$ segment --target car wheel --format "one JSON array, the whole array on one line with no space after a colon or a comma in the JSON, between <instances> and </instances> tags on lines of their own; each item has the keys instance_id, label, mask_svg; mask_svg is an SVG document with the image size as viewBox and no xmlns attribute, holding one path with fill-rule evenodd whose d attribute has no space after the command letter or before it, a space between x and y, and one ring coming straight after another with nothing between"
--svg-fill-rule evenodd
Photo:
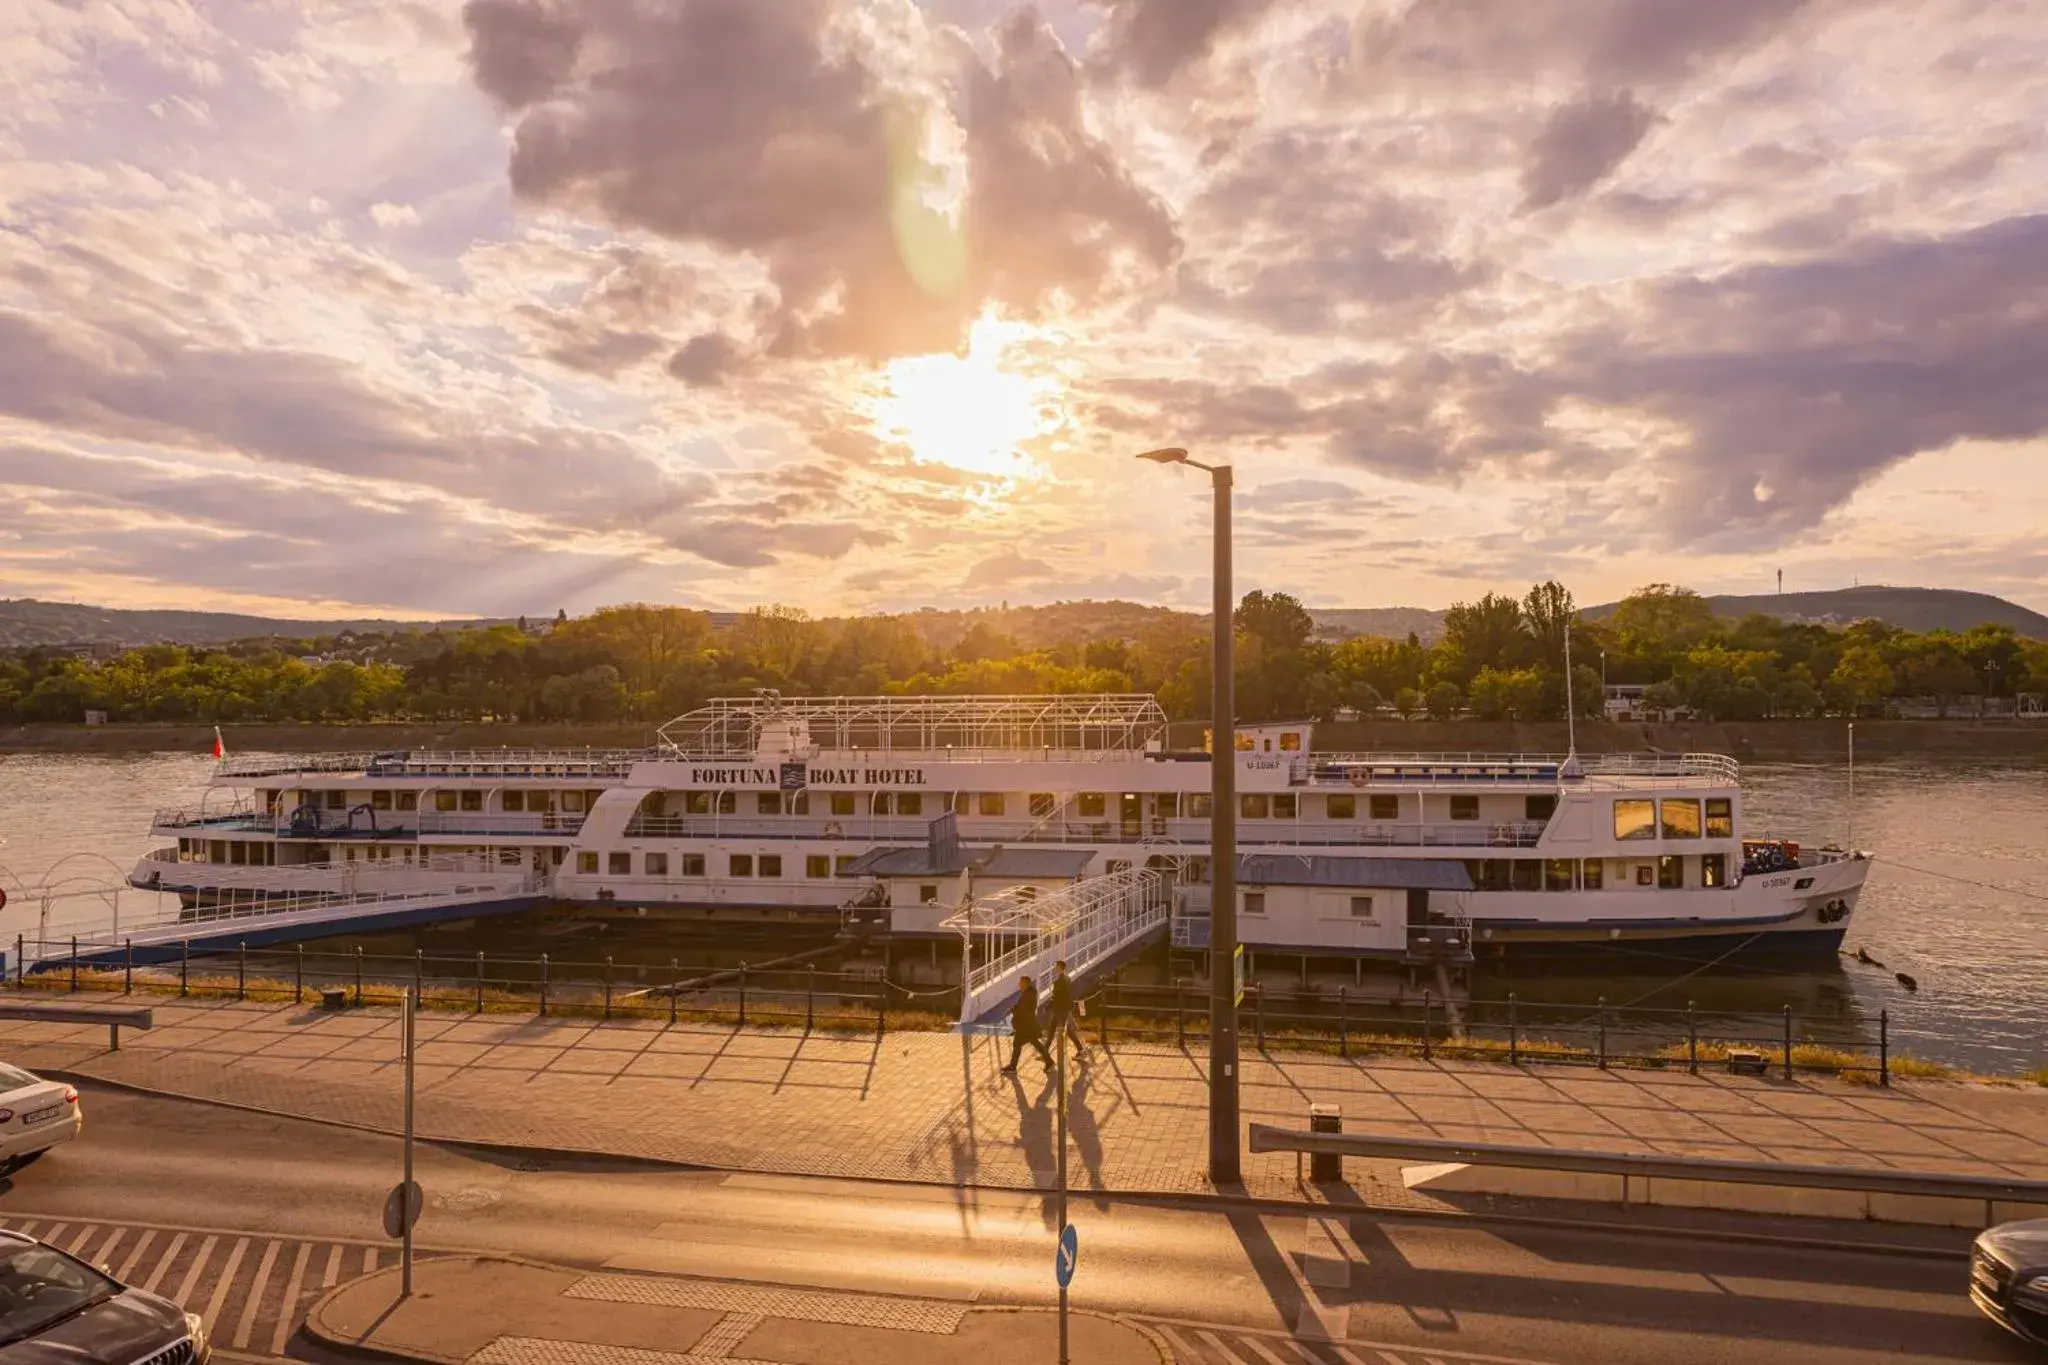
<instances>
[{"instance_id":1,"label":"car wheel","mask_svg":"<svg viewBox=\"0 0 2048 1365\"><path fill-rule=\"evenodd\" d=\"M48 1149L43 1149L24 1154L12 1159L9 1169L10 1173L24 1168L32 1164L43 1156Z\"/></svg>"}]
</instances>

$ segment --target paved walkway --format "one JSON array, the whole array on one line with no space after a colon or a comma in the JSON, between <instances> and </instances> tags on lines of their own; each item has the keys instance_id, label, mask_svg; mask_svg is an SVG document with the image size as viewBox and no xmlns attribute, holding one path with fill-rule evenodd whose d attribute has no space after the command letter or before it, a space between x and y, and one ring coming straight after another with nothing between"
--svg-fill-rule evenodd
<instances>
[{"instance_id":1,"label":"paved walkway","mask_svg":"<svg viewBox=\"0 0 2048 1365\"><path fill-rule=\"evenodd\" d=\"M849 1036L721 1026L425 1014L419 1020L417 1132L437 1140L594 1152L734 1169L1024 1188L1048 1187L1054 1167L1054 1096L1033 1059L1020 1079L999 1074L998 1040L926 1033ZM1545 1066L1246 1054L1241 1105L1246 1119L1302 1127L1311 1101L1341 1104L1346 1128L1410 1136L2048 1178L2048 1090L1945 1082L1897 1083L1890 1091L1836 1081ZM0 1056L20 1064L297 1116L396 1131L402 1122L396 1011L376 1008L329 1013L290 1005L156 1000L153 1031L126 1031L120 1053L107 1052L103 1026L0 1022ZM1205 1057L1170 1046L1120 1043L1077 1070L1069 1117L1076 1188L1185 1193L1207 1190ZM1246 1186L1256 1194L1292 1193L1293 1158L1246 1155Z\"/></svg>"},{"instance_id":2,"label":"paved walkway","mask_svg":"<svg viewBox=\"0 0 2048 1365\"><path fill-rule=\"evenodd\" d=\"M590 1274L510 1261L464 1258L428 1261L416 1266L414 1297L400 1301L398 1270L384 1270L341 1287L316 1304L306 1321L309 1335L333 1348L437 1365L797 1365L910 1365L930 1361L1012 1365L1056 1359L1057 1319L1052 1313L890 1297L635 1275ZM1094 1365L1166 1365L1171 1355L1157 1338L1132 1324L1076 1312L1069 1320L1071 1356Z\"/></svg>"}]
</instances>

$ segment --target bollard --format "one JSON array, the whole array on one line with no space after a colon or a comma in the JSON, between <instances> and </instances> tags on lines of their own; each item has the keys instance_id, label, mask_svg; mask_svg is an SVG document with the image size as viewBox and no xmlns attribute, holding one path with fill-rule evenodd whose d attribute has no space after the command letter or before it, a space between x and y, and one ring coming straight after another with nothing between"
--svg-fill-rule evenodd
<instances>
[{"instance_id":1,"label":"bollard","mask_svg":"<svg viewBox=\"0 0 2048 1365\"><path fill-rule=\"evenodd\" d=\"M1518 998L1516 993L1511 992L1508 998L1510 1037L1510 1066L1519 1065Z\"/></svg>"},{"instance_id":2,"label":"bollard","mask_svg":"<svg viewBox=\"0 0 2048 1365\"><path fill-rule=\"evenodd\" d=\"M133 945L132 938L125 941L124 986L123 995L132 994L132 979L134 963Z\"/></svg>"},{"instance_id":3,"label":"bollard","mask_svg":"<svg viewBox=\"0 0 2048 1365\"><path fill-rule=\"evenodd\" d=\"M423 1001L424 955L423 949L415 948L415 979L413 989L413 999L416 1006Z\"/></svg>"},{"instance_id":4,"label":"bollard","mask_svg":"<svg viewBox=\"0 0 2048 1365\"><path fill-rule=\"evenodd\" d=\"M539 989L538 1012L544 1018L548 1012L548 997L549 971L548 954L541 953L539 965Z\"/></svg>"},{"instance_id":5,"label":"bollard","mask_svg":"<svg viewBox=\"0 0 2048 1365\"><path fill-rule=\"evenodd\" d=\"M74 934L71 939L70 968L70 991L75 994L79 989L79 973L78 940Z\"/></svg>"},{"instance_id":6,"label":"bollard","mask_svg":"<svg viewBox=\"0 0 2048 1365\"><path fill-rule=\"evenodd\" d=\"M1423 995L1424 1016L1423 1025L1423 1056L1425 1061L1433 1060L1433 1012L1434 1008L1433 995L1430 989L1425 988Z\"/></svg>"},{"instance_id":7,"label":"bollard","mask_svg":"<svg viewBox=\"0 0 2048 1365\"><path fill-rule=\"evenodd\" d=\"M890 984L885 976L878 982L877 1001L877 1029L878 1037L886 1032L886 1013Z\"/></svg>"},{"instance_id":8,"label":"bollard","mask_svg":"<svg viewBox=\"0 0 2048 1365\"><path fill-rule=\"evenodd\" d=\"M485 953L480 949L476 955L475 1004L475 1012L481 1014L484 1009L484 995L486 983Z\"/></svg>"},{"instance_id":9,"label":"bollard","mask_svg":"<svg viewBox=\"0 0 2048 1365\"><path fill-rule=\"evenodd\" d=\"M16 983L17 989L24 984L25 961L25 935L17 934L15 961L16 971Z\"/></svg>"},{"instance_id":10,"label":"bollard","mask_svg":"<svg viewBox=\"0 0 2048 1365\"><path fill-rule=\"evenodd\" d=\"M1312 1103L1309 1108L1309 1130L1313 1133L1341 1134L1343 1130L1340 1105L1324 1103ZM1317 1152L1310 1154L1310 1180L1319 1183L1337 1182L1342 1180L1342 1155L1334 1152Z\"/></svg>"},{"instance_id":11,"label":"bollard","mask_svg":"<svg viewBox=\"0 0 2048 1365\"><path fill-rule=\"evenodd\" d=\"M1688 1000L1686 1007L1686 1016L1688 1035L1688 1053L1689 1071L1693 1074L1697 1074L1699 1069L1698 1046L1698 1038L1693 1001Z\"/></svg>"},{"instance_id":12,"label":"bollard","mask_svg":"<svg viewBox=\"0 0 2048 1365\"><path fill-rule=\"evenodd\" d=\"M247 957L247 948L246 941L239 941L238 946L238 960L237 1001L246 1001Z\"/></svg>"},{"instance_id":13,"label":"bollard","mask_svg":"<svg viewBox=\"0 0 2048 1365\"><path fill-rule=\"evenodd\" d=\"M1097 995L1098 1003L1097 1023L1098 1029L1098 1046L1106 1050L1109 1043L1107 990L1106 988Z\"/></svg>"},{"instance_id":14,"label":"bollard","mask_svg":"<svg viewBox=\"0 0 2048 1365\"><path fill-rule=\"evenodd\" d=\"M747 989L747 965L744 961L739 965L737 1015L737 1025L745 1028L747 1021L746 1011Z\"/></svg>"},{"instance_id":15,"label":"bollard","mask_svg":"<svg viewBox=\"0 0 2048 1365\"><path fill-rule=\"evenodd\" d=\"M303 993L305 954L303 943L296 945L295 960L295 988L294 1001L295 1005L303 1003Z\"/></svg>"},{"instance_id":16,"label":"bollard","mask_svg":"<svg viewBox=\"0 0 2048 1365\"><path fill-rule=\"evenodd\" d=\"M1184 993L1184 987L1176 986L1176 1007L1178 1044L1182 1049L1186 1049L1186 1023Z\"/></svg>"},{"instance_id":17,"label":"bollard","mask_svg":"<svg viewBox=\"0 0 2048 1365\"><path fill-rule=\"evenodd\" d=\"M816 970L815 962L807 966L805 1013L805 1031L807 1035L812 1031L814 1023L814 1005Z\"/></svg>"},{"instance_id":18,"label":"bollard","mask_svg":"<svg viewBox=\"0 0 2048 1365\"><path fill-rule=\"evenodd\" d=\"M361 945L357 945L354 950L355 966L354 1001L356 1007L361 1008L363 1001L363 987L364 951Z\"/></svg>"},{"instance_id":19,"label":"bollard","mask_svg":"<svg viewBox=\"0 0 2048 1365\"><path fill-rule=\"evenodd\" d=\"M1791 1005L1787 1004L1783 1009L1783 1077L1788 1082L1793 1081L1793 1014Z\"/></svg>"},{"instance_id":20,"label":"bollard","mask_svg":"<svg viewBox=\"0 0 2048 1365\"><path fill-rule=\"evenodd\" d=\"M1346 988L1340 985L1338 991L1340 1050L1340 1058L1348 1058L1348 1008Z\"/></svg>"},{"instance_id":21,"label":"bollard","mask_svg":"<svg viewBox=\"0 0 2048 1365\"><path fill-rule=\"evenodd\" d=\"M671 977L671 987L669 993L668 1023L672 1027L677 1023L678 1000L680 988L680 971L678 959L672 958L670 963Z\"/></svg>"},{"instance_id":22,"label":"bollard","mask_svg":"<svg viewBox=\"0 0 2048 1365\"><path fill-rule=\"evenodd\" d=\"M1607 1004L1605 996L1599 998L1597 1005L1598 1019L1598 1067L1604 1071L1608 1065L1607 1046Z\"/></svg>"},{"instance_id":23,"label":"bollard","mask_svg":"<svg viewBox=\"0 0 2048 1365\"><path fill-rule=\"evenodd\" d=\"M608 954L604 960L603 991L603 1018L608 1021L612 1015L612 996L613 958Z\"/></svg>"},{"instance_id":24,"label":"bollard","mask_svg":"<svg viewBox=\"0 0 2048 1365\"><path fill-rule=\"evenodd\" d=\"M1889 1066L1888 1010L1880 1010L1880 1037L1879 1041L1880 1063L1880 1087L1888 1088L1890 1083Z\"/></svg>"},{"instance_id":25,"label":"bollard","mask_svg":"<svg viewBox=\"0 0 2048 1365\"><path fill-rule=\"evenodd\" d=\"M181 939L180 976L179 982L181 999L189 994L189 939Z\"/></svg>"},{"instance_id":26,"label":"bollard","mask_svg":"<svg viewBox=\"0 0 2048 1365\"><path fill-rule=\"evenodd\" d=\"M1254 1000L1255 1032L1256 1048L1261 1051L1265 1050L1265 1039L1263 1023L1263 988L1262 983L1253 982L1252 987Z\"/></svg>"}]
</instances>

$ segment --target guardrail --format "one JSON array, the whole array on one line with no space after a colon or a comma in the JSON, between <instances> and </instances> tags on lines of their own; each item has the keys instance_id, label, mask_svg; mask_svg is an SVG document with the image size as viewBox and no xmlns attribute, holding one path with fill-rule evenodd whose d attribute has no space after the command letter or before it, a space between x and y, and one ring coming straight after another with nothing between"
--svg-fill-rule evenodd
<instances>
[{"instance_id":1,"label":"guardrail","mask_svg":"<svg viewBox=\"0 0 2048 1365\"><path fill-rule=\"evenodd\" d=\"M1624 1207L1629 1201L1630 1181L1637 1179L1708 1181L1919 1197L1983 1200L1989 1223L1991 1205L2000 1202L2048 1205L2048 1181L1797 1163L1731 1161L1723 1159L1493 1144L1348 1133L1308 1132L1255 1123L1250 1125L1249 1148L1254 1153L1290 1151L1298 1155L1326 1155L1505 1167L1622 1177Z\"/></svg>"},{"instance_id":2,"label":"guardrail","mask_svg":"<svg viewBox=\"0 0 2048 1365\"><path fill-rule=\"evenodd\" d=\"M1237 823L1237 840L1242 846L1393 847L1536 847L1546 827L1543 822L1368 823L1245 817ZM703 838L922 843L928 836L929 818L856 815L767 817L694 815L651 815L640 813L628 820L626 838ZM959 816L959 834L966 840L1024 843L1130 845L1161 839L1189 845L1206 845L1213 827L1207 818L1149 816L1127 821L1119 818L1055 817L1026 821ZM421 832L431 832L427 816L421 816Z\"/></svg>"}]
</instances>

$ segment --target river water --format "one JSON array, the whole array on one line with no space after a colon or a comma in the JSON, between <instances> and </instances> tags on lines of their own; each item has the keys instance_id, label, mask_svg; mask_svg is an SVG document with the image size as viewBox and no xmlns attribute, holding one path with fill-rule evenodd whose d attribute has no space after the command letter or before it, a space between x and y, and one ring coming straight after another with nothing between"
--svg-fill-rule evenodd
<instances>
[{"instance_id":1,"label":"river water","mask_svg":"<svg viewBox=\"0 0 2048 1365\"><path fill-rule=\"evenodd\" d=\"M1679 1007L1692 1000L1707 1011L1774 1011L1789 1002L1801 1015L1841 1020L1870 1037L1879 1011L1889 1012L1895 1048L1992 1073L2048 1066L2048 765L2015 763L1898 761L1858 767L1853 807L1842 767L1757 763L1744 766L1746 833L1792 837L1812 845L1852 838L1878 860L1847 941L1883 963L1882 970L1845 958L1835 966L1796 971L1727 963L1710 969L1641 952L1596 970L1577 965L1522 963L1475 983L1475 1000L1519 998ZM147 832L152 809L197 802L212 764L205 754L90 756L15 754L0 762L0 879L13 898L0 915L0 941L34 928L35 907L19 888L53 880L69 892L114 884L153 842ZM535 928L509 924L476 932L529 940ZM1897 983L1899 971L1916 978L1917 993Z\"/></svg>"}]
</instances>

